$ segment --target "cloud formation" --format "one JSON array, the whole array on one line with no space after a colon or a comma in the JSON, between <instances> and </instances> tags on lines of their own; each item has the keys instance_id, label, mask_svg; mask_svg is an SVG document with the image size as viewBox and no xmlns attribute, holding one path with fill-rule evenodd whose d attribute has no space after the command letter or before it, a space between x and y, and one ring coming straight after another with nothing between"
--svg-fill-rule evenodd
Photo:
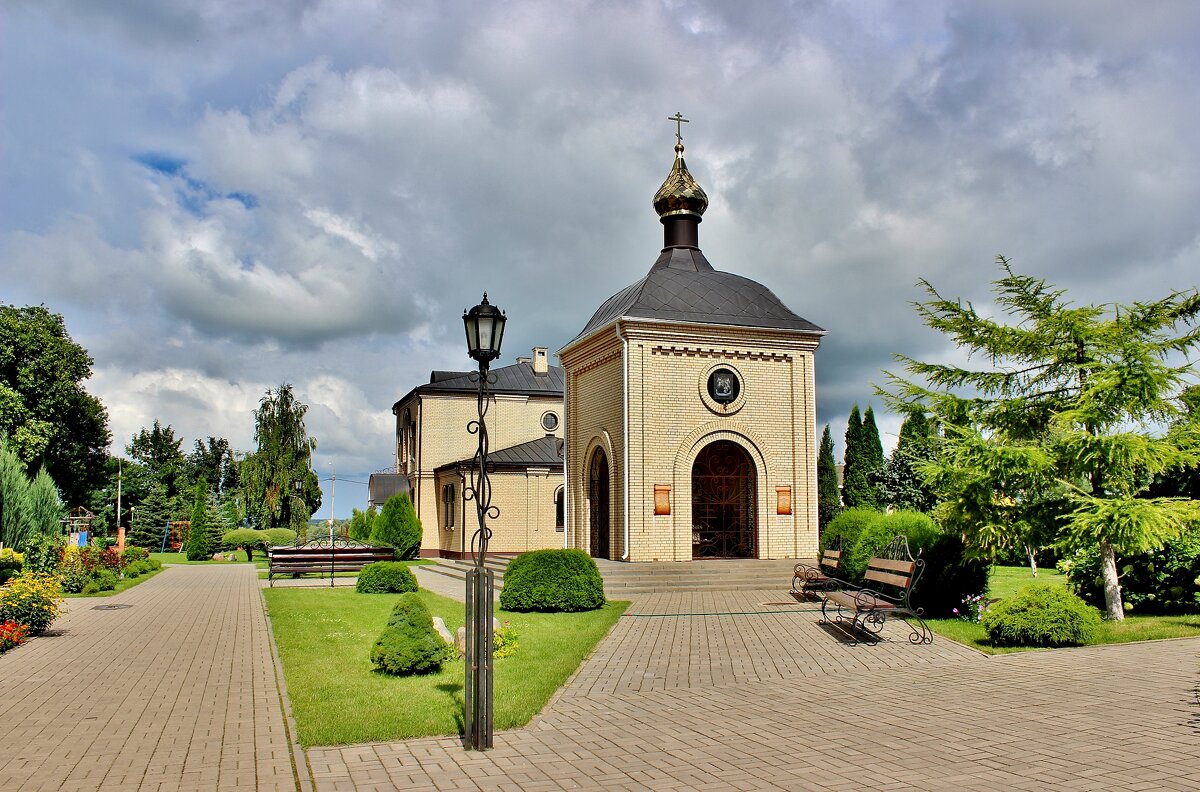
<instances>
[{"instance_id":1,"label":"cloud formation","mask_svg":"<svg viewBox=\"0 0 1200 792\"><path fill-rule=\"evenodd\" d=\"M922 276L947 293L985 302L996 252L1066 288L1077 301L1138 300L1193 286L1200 245L1200 95L1200 8L1187 2L743 3L672 0L618 3L328 2L41 2L11 3L3 30L4 124L0 126L0 264L5 302L47 304L97 359L91 388L109 406L117 448L156 417L189 439L217 434L246 449L252 430L250 412L265 389L289 381L308 404L320 466L362 476L391 464L391 403L437 368L463 368L458 314L485 290L511 315L506 358L542 344L557 348L575 335L602 300L645 274L662 242L649 202L671 163L674 130L665 117L681 109L689 167L712 199L700 240L715 266L762 281L799 314L830 330L818 356L818 419L840 440L851 403L865 406L895 351L928 358L955 354L919 324L910 306ZM899 422L881 414L885 434Z\"/></svg>"}]
</instances>

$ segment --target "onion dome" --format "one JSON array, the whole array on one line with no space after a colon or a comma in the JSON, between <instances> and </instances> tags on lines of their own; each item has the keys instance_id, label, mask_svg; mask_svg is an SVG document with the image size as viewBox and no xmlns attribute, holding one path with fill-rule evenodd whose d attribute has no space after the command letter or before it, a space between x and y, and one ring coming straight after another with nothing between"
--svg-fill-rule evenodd
<instances>
[{"instance_id":1,"label":"onion dome","mask_svg":"<svg viewBox=\"0 0 1200 792\"><path fill-rule=\"evenodd\" d=\"M690 215L700 218L704 213L708 205L708 196L688 171L683 155L684 147L679 141L675 146L676 158L670 172L654 197L653 206L660 218L681 215Z\"/></svg>"}]
</instances>

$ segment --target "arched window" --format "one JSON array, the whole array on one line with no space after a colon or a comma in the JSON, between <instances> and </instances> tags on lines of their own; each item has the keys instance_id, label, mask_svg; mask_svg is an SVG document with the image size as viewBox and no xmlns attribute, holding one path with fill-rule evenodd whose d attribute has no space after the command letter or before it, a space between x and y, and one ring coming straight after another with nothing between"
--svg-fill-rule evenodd
<instances>
[{"instance_id":1,"label":"arched window","mask_svg":"<svg viewBox=\"0 0 1200 792\"><path fill-rule=\"evenodd\" d=\"M560 532L565 530L564 487L558 487L554 495L555 513L555 529Z\"/></svg>"}]
</instances>

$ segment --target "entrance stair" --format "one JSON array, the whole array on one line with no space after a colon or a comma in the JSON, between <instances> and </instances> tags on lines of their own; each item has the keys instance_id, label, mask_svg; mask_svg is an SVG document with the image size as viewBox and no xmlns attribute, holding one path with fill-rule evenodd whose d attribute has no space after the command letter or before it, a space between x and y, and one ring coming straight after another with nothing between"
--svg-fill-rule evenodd
<instances>
[{"instance_id":1,"label":"entrance stair","mask_svg":"<svg viewBox=\"0 0 1200 792\"><path fill-rule=\"evenodd\" d=\"M606 596L611 599L622 599L631 594L675 591L686 592L707 591L790 590L793 571L798 559L719 559L684 562L655 562L631 563L601 559L595 559L604 580Z\"/></svg>"},{"instance_id":2,"label":"entrance stair","mask_svg":"<svg viewBox=\"0 0 1200 792\"><path fill-rule=\"evenodd\" d=\"M701 560L688 562L655 562L631 563L601 559L595 559L604 582L605 596L611 599L622 599L632 594L679 591L684 592L708 591L789 590L796 559L776 559L770 560L748 559ZM421 569L465 583L466 573L474 566L471 560L440 558L435 565L425 566ZM503 586L503 574L512 557L488 555L484 565L494 570L497 590Z\"/></svg>"}]
</instances>

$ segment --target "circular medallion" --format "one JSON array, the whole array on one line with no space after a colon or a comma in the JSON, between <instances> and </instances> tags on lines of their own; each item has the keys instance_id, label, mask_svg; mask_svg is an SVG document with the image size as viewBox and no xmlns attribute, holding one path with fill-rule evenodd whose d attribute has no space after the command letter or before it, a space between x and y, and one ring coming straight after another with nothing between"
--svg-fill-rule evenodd
<instances>
[{"instance_id":1,"label":"circular medallion","mask_svg":"<svg viewBox=\"0 0 1200 792\"><path fill-rule=\"evenodd\" d=\"M729 368L721 367L712 371L708 378L707 387L709 397L718 404L727 405L737 400L741 391L741 384L736 372Z\"/></svg>"}]
</instances>

